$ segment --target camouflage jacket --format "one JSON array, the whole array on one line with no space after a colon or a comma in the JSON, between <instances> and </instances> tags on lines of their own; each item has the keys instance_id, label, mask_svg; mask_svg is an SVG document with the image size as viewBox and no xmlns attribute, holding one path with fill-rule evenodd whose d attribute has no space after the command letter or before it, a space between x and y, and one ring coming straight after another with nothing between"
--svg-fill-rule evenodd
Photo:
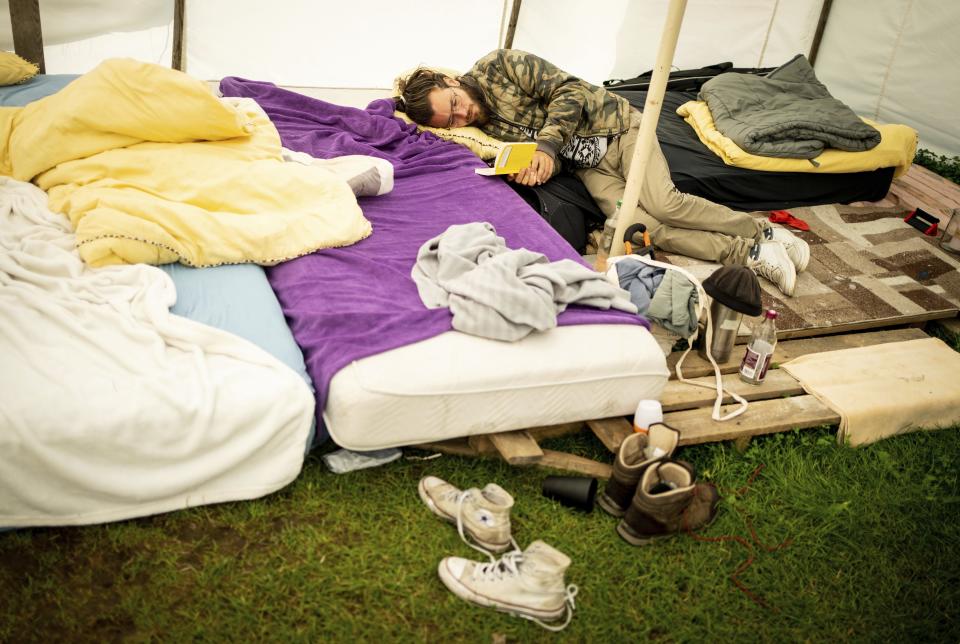
<instances>
[{"instance_id":1,"label":"camouflage jacket","mask_svg":"<svg viewBox=\"0 0 960 644\"><path fill-rule=\"evenodd\" d=\"M630 106L627 100L569 74L538 56L518 50L498 49L480 59L466 74L477 81L491 110L490 119L481 129L495 138L509 141L536 140L539 147L556 159L558 150L566 146L574 134L581 137L609 136L624 133L630 126Z\"/></svg>"}]
</instances>

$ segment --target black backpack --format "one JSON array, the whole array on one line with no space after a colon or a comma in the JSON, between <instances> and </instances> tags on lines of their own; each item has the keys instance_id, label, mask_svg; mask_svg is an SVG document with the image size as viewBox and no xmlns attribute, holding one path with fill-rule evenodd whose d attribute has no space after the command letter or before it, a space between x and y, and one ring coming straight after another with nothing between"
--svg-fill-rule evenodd
<instances>
[{"instance_id":1,"label":"black backpack","mask_svg":"<svg viewBox=\"0 0 960 644\"><path fill-rule=\"evenodd\" d=\"M521 185L511 182L506 182L561 235L572 247L582 254L585 248L588 234L592 230L603 226L605 218L579 178L566 172L562 172L544 184L531 187Z\"/></svg>"}]
</instances>

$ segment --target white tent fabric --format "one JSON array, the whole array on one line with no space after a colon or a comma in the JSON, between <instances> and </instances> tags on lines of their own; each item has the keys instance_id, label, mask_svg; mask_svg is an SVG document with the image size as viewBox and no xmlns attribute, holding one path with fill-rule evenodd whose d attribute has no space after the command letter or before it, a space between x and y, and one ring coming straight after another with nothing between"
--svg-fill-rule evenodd
<instances>
[{"instance_id":1,"label":"white tent fabric","mask_svg":"<svg viewBox=\"0 0 960 644\"><path fill-rule=\"evenodd\" d=\"M390 0L357 0L344 4L296 0L268 4L258 0L186 0L185 32L187 72L210 81L232 74L297 87L325 88L308 92L338 102L362 105L373 95L387 95L395 73L424 62L462 70L503 41L512 0L420 0L401 4ZM866 117L911 125L920 132L920 145L940 154L960 155L960 135L953 109L960 101L960 37L960 3L943 0L834 0L815 64L817 74L835 96ZM652 68L669 0L522 0L513 46L531 51L592 82L634 76ZM689 0L674 60L676 68L692 68L728 60L743 67L780 65L797 53L809 53L824 0ZM127 56L168 65L171 57L173 4L171 0L40 0L47 73L83 73L108 56ZM7 3L0 1L0 47L13 50ZM353 102L345 92L359 95Z\"/></svg>"},{"instance_id":2,"label":"white tent fabric","mask_svg":"<svg viewBox=\"0 0 960 644\"><path fill-rule=\"evenodd\" d=\"M411 3L376 0L355 0L345 3L319 3L312 0L286 0L282 3L229 0L207 0L187 3L187 71L201 78L216 79L228 74L286 85L340 88L390 88L396 73L423 63L466 69L473 61L497 46L503 5L498 1L475 2L462 0L421 0Z\"/></svg>"},{"instance_id":3,"label":"white tent fabric","mask_svg":"<svg viewBox=\"0 0 960 644\"><path fill-rule=\"evenodd\" d=\"M565 69L595 83L612 78L630 78L651 69L654 65L670 0L595 0L589 4L573 0L523 0L514 41L514 47L535 52ZM741 67L777 66L800 52L809 52L822 0L690 0L687 4L673 62L675 69L695 68L728 60Z\"/></svg>"},{"instance_id":4,"label":"white tent fabric","mask_svg":"<svg viewBox=\"0 0 960 644\"><path fill-rule=\"evenodd\" d=\"M172 25L174 10L172 0L88 0L84 2L73 0L39 0L46 71L51 74L71 74L88 72L106 57L129 57L166 66L170 66L173 43ZM14 51L10 22L9 2L4 0L0 4L0 49Z\"/></svg>"},{"instance_id":5,"label":"white tent fabric","mask_svg":"<svg viewBox=\"0 0 960 644\"><path fill-rule=\"evenodd\" d=\"M836 96L851 106L857 113L880 121L907 123L920 132L920 146L941 154L960 156L960 119L956 115L960 97L960 2L939 0L871 0L868 10L857 0L835 0L823 38L815 69L818 76Z\"/></svg>"}]
</instances>

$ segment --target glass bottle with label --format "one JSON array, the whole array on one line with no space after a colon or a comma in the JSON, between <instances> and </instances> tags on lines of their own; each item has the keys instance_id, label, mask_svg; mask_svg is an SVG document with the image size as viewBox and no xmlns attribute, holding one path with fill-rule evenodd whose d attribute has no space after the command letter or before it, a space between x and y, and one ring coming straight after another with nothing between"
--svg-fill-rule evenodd
<instances>
[{"instance_id":1,"label":"glass bottle with label","mask_svg":"<svg viewBox=\"0 0 960 644\"><path fill-rule=\"evenodd\" d=\"M777 341L776 330L776 324L777 312L773 310L767 310L761 324L754 328L739 369L739 375L742 380L750 384L758 385L762 383L769 368Z\"/></svg>"},{"instance_id":2,"label":"glass bottle with label","mask_svg":"<svg viewBox=\"0 0 960 644\"><path fill-rule=\"evenodd\" d=\"M598 249L594 267L597 272L605 272L607 268L607 260L613 245L613 241L622 204L622 200L618 200L614 214L606 219L603 230L600 245Z\"/></svg>"}]
</instances>

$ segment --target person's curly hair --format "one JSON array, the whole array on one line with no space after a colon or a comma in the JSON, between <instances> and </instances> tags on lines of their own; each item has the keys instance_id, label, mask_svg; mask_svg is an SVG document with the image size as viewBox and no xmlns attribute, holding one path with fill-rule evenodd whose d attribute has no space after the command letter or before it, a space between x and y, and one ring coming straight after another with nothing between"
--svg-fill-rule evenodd
<instances>
[{"instance_id":1,"label":"person's curly hair","mask_svg":"<svg viewBox=\"0 0 960 644\"><path fill-rule=\"evenodd\" d=\"M421 67L417 69L405 79L401 79L399 83L400 96L394 98L397 110L405 112L411 120L420 125L428 125L434 113L428 97L432 89L448 87L445 74Z\"/></svg>"}]
</instances>

